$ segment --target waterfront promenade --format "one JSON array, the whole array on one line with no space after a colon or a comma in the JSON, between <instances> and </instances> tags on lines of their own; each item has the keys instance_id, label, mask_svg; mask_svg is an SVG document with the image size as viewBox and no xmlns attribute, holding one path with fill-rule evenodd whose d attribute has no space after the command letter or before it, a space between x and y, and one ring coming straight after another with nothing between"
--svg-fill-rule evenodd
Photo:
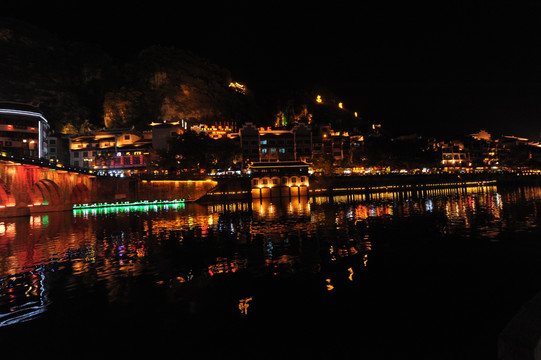
<instances>
[{"instance_id":1,"label":"waterfront promenade","mask_svg":"<svg viewBox=\"0 0 541 360\"><path fill-rule=\"evenodd\" d=\"M250 199L252 195L252 185L249 177L244 176L221 178L193 179L122 177L100 176L87 170L58 168L41 162L37 163L31 160L0 158L0 217L25 216L35 213L70 210L77 206L88 204L149 201L181 201L221 202L239 199ZM505 186L509 184L541 184L541 175L516 172L514 173L458 173L402 175L398 174L349 176L310 176L309 186L303 185L307 191L289 192L290 196L331 196L358 193L420 191L437 188L449 188L492 185Z\"/></svg>"}]
</instances>

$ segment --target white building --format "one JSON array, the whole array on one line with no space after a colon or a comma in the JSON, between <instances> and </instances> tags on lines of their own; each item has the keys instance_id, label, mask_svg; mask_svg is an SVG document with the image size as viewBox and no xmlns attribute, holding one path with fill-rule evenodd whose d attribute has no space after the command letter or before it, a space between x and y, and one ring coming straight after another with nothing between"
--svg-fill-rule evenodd
<instances>
[{"instance_id":1,"label":"white building","mask_svg":"<svg viewBox=\"0 0 541 360\"><path fill-rule=\"evenodd\" d=\"M49 129L49 125L47 120L37 108L29 105L16 103L0 103L0 150L15 156L23 157L28 156L28 157L43 158L47 156L47 134Z\"/></svg>"}]
</instances>

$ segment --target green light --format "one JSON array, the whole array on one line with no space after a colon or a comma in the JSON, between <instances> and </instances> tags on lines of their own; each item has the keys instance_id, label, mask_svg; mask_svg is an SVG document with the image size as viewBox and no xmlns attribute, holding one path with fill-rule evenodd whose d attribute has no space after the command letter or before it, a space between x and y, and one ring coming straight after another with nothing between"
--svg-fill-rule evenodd
<instances>
[{"instance_id":1,"label":"green light","mask_svg":"<svg viewBox=\"0 0 541 360\"><path fill-rule=\"evenodd\" d=\"M98 204L88 205L78 205L73 207L73 214L77 216L82 216L107 214L111 214L135 212L144 212L157 211L162 208L168 209L170 207L174 209L180 208L184 208L184 200L180 201L163 201L135 203L128 203L129 205Z\"/></svg>"},{"instance_id":2,"label":"green light","mask_svg":"<svg viewBox=\"0 0 541 360\"><path fill-rule=\"evenodd\" d=\"M85 209L92 208L111 207L115 207L138 206L157 205L178 204L182 204L186 201L183 199L179 200L161 200L147 201L149 200L134 202L128 202L130 201L122 202L111 203L103 202L105 203L83 204L81 205L77 204L73 205L73 209Z\"/></svg>"}]
</instances>

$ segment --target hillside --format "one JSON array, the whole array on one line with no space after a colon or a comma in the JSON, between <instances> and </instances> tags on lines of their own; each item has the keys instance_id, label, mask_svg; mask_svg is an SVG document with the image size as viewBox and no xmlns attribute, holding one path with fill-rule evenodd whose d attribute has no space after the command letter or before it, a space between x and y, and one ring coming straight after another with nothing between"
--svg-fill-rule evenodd
<instances>
[{"instance_id":1,"label":"hillside","mask_svg":"<svg viewBox=\"0 0 541 360\"><path fill-rule=\"evenodd\" d=\"M23 22L0 18L0 53L4 54L0 66L0 100L30 103L39 106L56 131L84 132L90 128L144 126L153 121L183 119L196 123L225 119L239 122L258 121L262 116L251 93L240 94L228 85L233 81L229 71L198 56L175 48L151 47L144 50L135 58L119 64L106 53L93 45L63 41L53 34Z\"/></svg>"}]
</instances>

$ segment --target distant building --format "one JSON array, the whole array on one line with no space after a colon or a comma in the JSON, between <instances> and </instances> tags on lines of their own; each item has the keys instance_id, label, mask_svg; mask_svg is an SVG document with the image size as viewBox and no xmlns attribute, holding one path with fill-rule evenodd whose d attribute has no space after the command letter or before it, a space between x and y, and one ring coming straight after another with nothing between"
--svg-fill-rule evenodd
<instances>
[{"instance_id":1,"label":"distant building","mask_svg":"<svg viewBox=\"0 0 541 360\"><path fill-rule=\"evenodd\" d=\"M98 172L102 172L110 174L123 175L145 171L149 163L149 154L152 144L152 136L150 132L143 133L130 129L113 129L109 130L97 131L89 135L76 136L70 139L70 165L72 166L93 169Z\"/></svg>"},{"instance_id":2,"label":"distant building","mask_svg":"<svg viewBox=\"0 0 541 360\"><path fill-rule=\"evenodd\" d=\"M70 164L70 151L69 144L70 142L69 135L50 133L47 138L47 145L48 153L45 157L50 160L56 161L63 164Z\"/></svg>"},{"instance_id":3,"label":"distant building","mask_svg":"<svg viewBox=\"0 0 541 360\"><path fill-rule=\"evenodd\" d=\"M26 104L10 103L0 103L0 151L5 151L16 156L26 156L38 158L45 158L47 155L47 134L50 128L47 120L41 112L35 107Z\"/></svg>"},{"instance_id":4,"label":"distant building","mask_svg":"<svg viewBox=\"0 0 541 360\"><path fill-rule=\"evenodd\" d=\"M224 121L216 120L208 124L202 124L196 125L191 127L191 130L199 134L203 134L215 140L223 138L234 138L238 136L238 127L236 121Z\"/></svg>"},{"instance_id":5,"label":"distant building","mask_svg":"<svg viewBox=\"0 0 541 360\"><path fill-rule=\"evenodd\" d=\"M314 134L313 151L314 155L323 155L332 156L335 165L338 165L342 160L351 158L351 142L349 134L346 132L337 132L332 129L330 124L318 126Z\"/></svg>"},{"instance_id":6,"label":"distant building","mask_svg":"<svg viewBox=\"0 0 541 360\"><path fill-rule=\"evenodd\" d=\"M463 144L459 143L453 143L449 144L444 144L441 148L442 153L442 157L441 164L445 167L451 168L460 167L465 167L472 166L470 155L470 153L466 151Z\"/></svg>"},{"instance_id":7,"label":"distant building","mask_svg":"<svg viewBox=\"0 0 541 360\"><path fill-rule=\"evenodd\" d=\"M174 139L181 135L185 132L187 125L186 121L164 122L166 121L158 123L151 123L152 131L152 146L154 150L163 151L170 151L170 142Z\"/></svg>"},{"instance_id":8,"label":"distant building","mask_svg":"<svg viewBox=\"0 0 541 360\"><path fill-rule=\"evenodd\" d=\"M239 132L240 143L244 162L267 162L290 161L306 161L312 157L312 136L310 127L302 123L297 124L291 130L274 130L270 128L257 128L253 123L245 123Z\"/></svg>"},{"instance_id":9,"label":"distant building","mask_svg":"<svg viewBox=\"0 0 541 360\"><path fill-rule=\"evenodd\" d=\"M481 129L479 133L471 134L464 139L464 145L469 152L472 165L478 169L494 168L494 167L499 165L498 147L499 141L492 140L492 135Z\"/></svg>"}]
</instances>

